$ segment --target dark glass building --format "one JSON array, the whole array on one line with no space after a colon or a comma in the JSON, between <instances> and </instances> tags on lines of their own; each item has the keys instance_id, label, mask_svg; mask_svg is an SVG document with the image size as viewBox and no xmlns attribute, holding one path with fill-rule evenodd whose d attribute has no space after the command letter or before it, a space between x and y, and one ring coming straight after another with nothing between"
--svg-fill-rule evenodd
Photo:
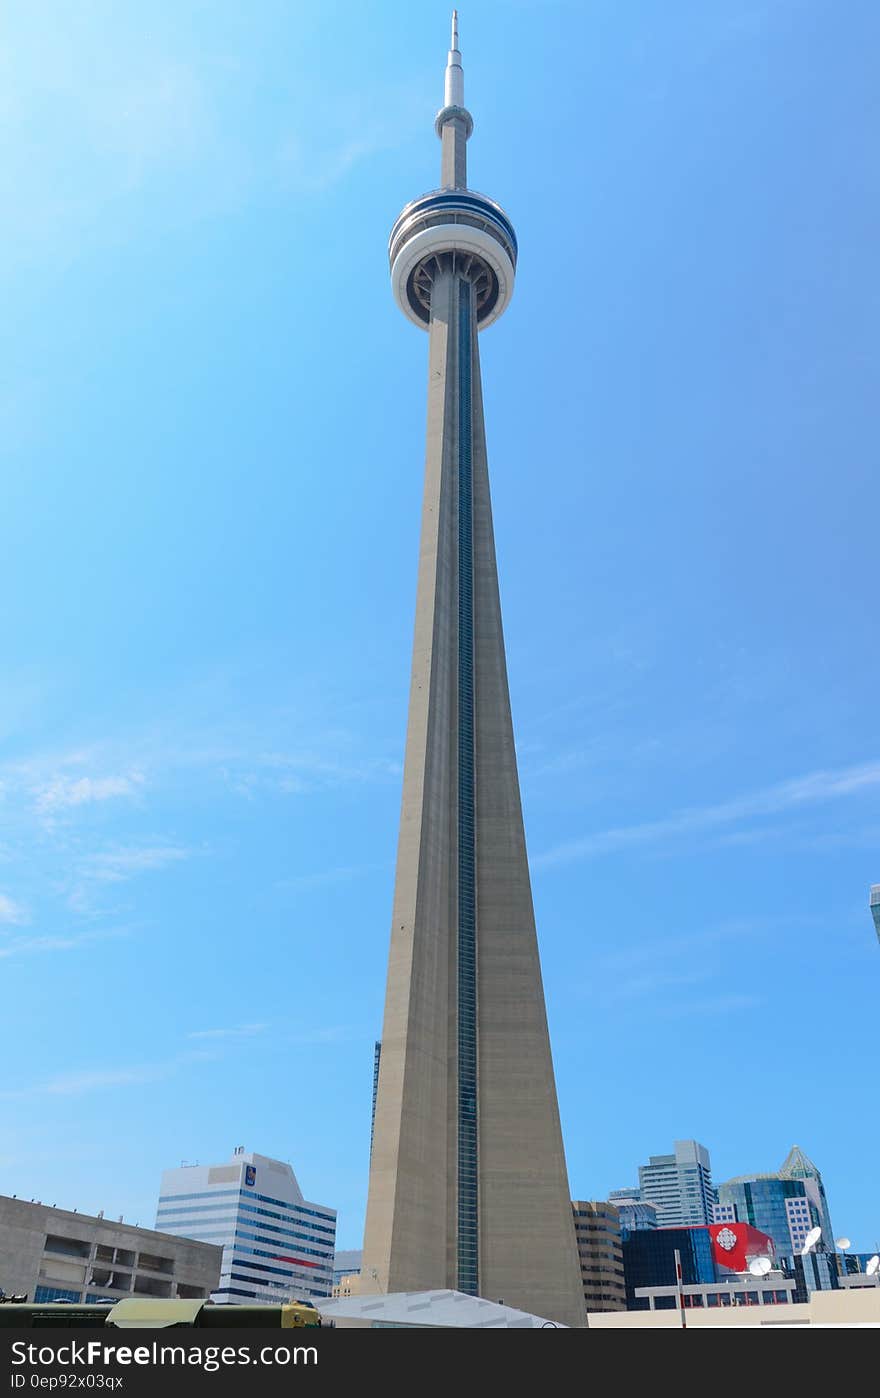
<instances>
[{"instance_id":1,"label":"dark glass building","mask_svg":"<svg viewBox=\"0 0 880 1398\"><path fill-rule=\"evenodd\" d=\"M796 1286L791 1300L797 1303L808 1303L812 1292L818 1290L839 1289L838 1272L835 1256L820 1252L811 1252L805 1255L795 1255L778 1259L778 1265L785 1276L795 1280Z\"/></svg>"},{"instance_id":2,"label":"dark glass building","mask_svg":"<svg viewBox=\"0 0 880 1398\"><path fill-rule=\"evenodd\" d=\"M682 1267L682 1279L685 1284L711 1284L717 1280L708 1227L683 1227L639 1230L629 1234L622 1243L622 1249L628 1310L649 1310L648 1298L635 1296L636 1290L645 1287L670 1286L676 1284L675 1250L679 1250Z\"/></svg>"}]
</instances>

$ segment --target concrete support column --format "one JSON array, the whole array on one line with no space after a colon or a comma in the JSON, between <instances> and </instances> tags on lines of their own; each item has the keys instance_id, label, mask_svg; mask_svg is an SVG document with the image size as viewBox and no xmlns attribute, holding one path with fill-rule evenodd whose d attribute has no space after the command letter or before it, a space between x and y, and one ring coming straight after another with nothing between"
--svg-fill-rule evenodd
<instances>
[{"instance_id":1,"label":"concrete support column","mask_svg":"<svg viewBox=\"0 0 880 1398\"><path fill-rule=\"evenodd\" d=\"M450 117L443 125L441 137L441 189L467 189L466 149L466 127L464 117Z\"/></svg>"}]
</instances>

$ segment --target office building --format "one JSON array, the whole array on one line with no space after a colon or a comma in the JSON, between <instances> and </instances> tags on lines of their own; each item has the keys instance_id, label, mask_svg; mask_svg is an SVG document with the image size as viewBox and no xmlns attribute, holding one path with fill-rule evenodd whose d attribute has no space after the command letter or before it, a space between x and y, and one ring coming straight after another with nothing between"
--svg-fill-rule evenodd
<instances>
[{"instance_id":1,"label":"office building","mask_svg":"<svg viewBox=\"0 0 880 1398\"><path fill-rule=\"evenodd\" d=\"M718 1185L714 1217L717 1222L733 1220L750 1223L773 1237L778 1257L799 1254L808 1233L816 1226L823 1230L815 1248L817 1252L834 1252L834 1241L828 1204L821 1175L813 1163L798 1146L794 1146L778 1172L744 1174Z\"/></svg>"},{"instance_id":2,"label":"office building","mask_svg":"<svg viewBox=\"0 0 880 1398\"><path fill-rule=\"evenodd\" d=\"M839 1277L856 1276L867 1276L875 1285L880 1285L880 1270L868 1274L868 1267L877 1253L864 1253L842 1252L837 1254L837 1268Z\"/></svg>"},{"instance_id":3,"label":"office building","mask_svg":"<svg viewBox=\"0 0 880 1398\"><path fill-rule=\"evenodd\" d=\"M586 1311L623 1310L626 1306L626 1293L618 1212L614 1205L603 1201L572 1201L576 1240Z\"/></svg>"},{"instance_id":4,"label":"office building","mask_svg":"<svg viewBox=\"0 0 880 1398\"><path fill-rule=\"evenodd\" d=\"M197 1299L207 1298L219 1283L222 1250L219 1246L129 1224L0 1195L0 1292L10 1295L25 1295L31 1303L63 1301L86 1303L105 1299L120 1300L128 1297Z\"/></svg>"},{"instance_id":5,"label":"office building","mask_svg":"<svg viewBox=\"0 0 880 1398\"><path fill-rule=\"evenodd\" d=\"M468 188L466 146L474 121L464 105L463 74L455 18L442 106L434 124L441 143L440 187L406 206L392 229L389 250L393 295L407 319L428 334L429 389L423 514L397 866L365 1228L362 1285L384 1293L445 1289L487 1298L570 1325L583 1324L583 1301L542 983L514 745L489 490L478 336L504 313L512 295L518 246L511 221L494 201Z\"/></svg>"},{"instance_id":6,"label":"office building","mask_svg":"<svg viewBox=\"0 0 880 1398\"><path fill-rule=\"evenodd\" d=\"M355 1283L360 1274L362 1262L362 1250L338 1250L334 1257L331 1294L334 1298L351 1295L358 1289Z\"/></svg>"},{"instance_id":7,"label":"office building","mask_svg":"<svg viewBox=\"0 0 880 1398\"><path fill-rule=\"evenodd\" d=\"M790 1279L779 1280L776 1275L765 1278L760 1290L752 1283L750 1297L745 1287L712 1287L718 1301L687 1310L687 1328L750 1327L796 1328L801 1333L813 1324L823 1327L880 1327L880 1286L850 1288L833 1291L813 1290L805 1301L793 1302L782 1307L768 1303L765 1293L774 1291L778 1302L794 1295ZM599 1313L589 1316L588 1325L595 1329L647 1329L679 1328L681 1323L677 1302L672 1298L662 1309L658 1301L655 1309L620 1313ZM742 1301L738 1304L724 1304L724 1296L731 1303L733 1290L739 1291Z\"/></svg>"},{"instance_id":8,"label":"office building","mask_svg":"<svg viewBox=\"0 0 880 1398\"><path fill-rule=\"evenodd\" d=\"M202 1239L221 1246L223 1252L219 1285L212 1291L212 1301L245 1304L328 1297L331 1291L335 1250L336 1210L305 1200L290 1164L237 1148L230 1162L215 1166L187 1166L163 1172L156 1226L179 1237Z\"/></svg>"},{"instance_id":9,"label":"office building","mask_svg":"<svg viewBox=\"0 0 880 1398\"><path fill-rule=\"evenodd\" d=\"M779 1258L779 1265L785 1275L794 1281L794 1301L799 1302L807 1302L814 1291L825 1291L838 1289L840 1281L835 1257L829 1253L812 1250L805 1255L801 1253Z\"/></svg>"},{"instance_id":10,"label":"office building","mask_svg":"<svg viewBox=\"0 0 880 1398\"><path fill-rule=\"evenodd\" d=\"M675 1251L680 1253L683 1282L692 1285L717 1282L716 1272L708 1227L679 1227L641 1230L632 1233L622 1243L627 1309L649 1309L648 1299L636 1296L637 1290L676 1285Z\"/></svg>"},{"instance_id":11,"label":"office building","mask_svg":"<svg viewBox=\"0 0 880 1398\"><path fill-rule=\"evenodd\" d=\"M818 1222L818 1213L813 1209L807 1196L803 1181L782 1179L777 1175L753 1175L736 1177L718 1186L714 1217L716 1222L738 1221L747 1222L767 1233L773 1238L778 1257L800 1252L807 1234Z\"/></svg>"},{"instance_id":12,"label":"office building","mask_svg":"<svg viewBox=\"0 0 880 1398\"><path fill-rule=\"evenodd\" d=\"M704 1289L740 1285L749 1294L757 1284L748 1274L749 1264L757 1257L767 1258L779 1273L779 1290L794 1291L794 1282L786 1286L787 1278L776 1262L773 1240L767 1234L747 1224L733 1222L676 1228L662 1228L633 1232L621 1241L626 1286L627 1306L632 1309L653 1309L655 1304L664 1307L677 1288L675 1253L680 1255L683 1283L691 1289L694 1305L714 1305L714 1301L705 1297ZM780 1298L770 1295L768 1303L775 1304ZM747 1294L744 1303L749 1304L751 1298Z\"/></svg>"},{"instance_id":13,"label":"office building","mask_svg":"<svg viewBox=\"0 0 880 1398\"><path fill-rule=\"evenodd\" d=\"M798 1145L794 1145L779 1170L779 1176L784 1180L803 1180L806 1194L816 1212L818 1223L822 1230L822 1236L817 1246L818 1251L834 1252L834 1237L827 1198L821 1174L816 1166Z\"/></svg>"},{"instance_id":14,"label":"office building","mask_svg":"<svg viewBox=\"0 0 880 1398\"><path fill-rule=\"evenodd\" d=\"M705 1147L692 1140L674 1141L674 1154L650 1156L648 1164L639 1167L639 1200L653 1203L657 1209L657 1227L664 1228L707 1224L713 1220L712 1208L715 1202L715 1192L712 1185L709 1154Z\"/></svg>"},{"instance_id":15,"label":"office building","mask_svg":"<svg viewBox=\"0 0 880 1398\"><path fill-rule=\"evenodd\" d=\"M338 1250L334 1255L332 1279L333 1283L337 1284L345 1277L358 1274L361 1270L362 1260L362 1251L358 1249Z\"/></svg>"},{"instance_id":16,"label":"office building","mask_svg":"<svg viewBox=\"0 0 880 1398\"><path fill-rule=\"evenodd\" d=\"M656 1228L658 1224L658 1212L656 1204L633 1196L633 1192L615 1191L610 1200L617 1209L621 1236L625 1237L631 1232L643 1229Z\"/></svg>"},{"instance_id":17,"label":"office building","mask_svg":"<svg viewBox=\"0 0 880 1398\"><path fill-rule=\"evenodd\" d=\"M870 906L876 933L880 942L880 884L871 885L870 892Z\"/></svg>"},{"instance_id":18,"label":"office building","mask_svg":"<svg viewBox=\"0 0 880 1398\"><path fill-rule=\"evenodd\" d=\"M793 1304L796 1298L796 1283L775 1268L760 1279L748 1274L738 1275L727 1280L689 1285L639 1288L636 1293L636 1301L647 1302L648 1311L673 1310L677 1312L682 1308L688 1312L687 1325L694 1323L690 1312L708 1310L722 1311L725 1307L787 1305ZM643 1313L645 1306L639 1306Z\"/></svg>"}]
</instances>

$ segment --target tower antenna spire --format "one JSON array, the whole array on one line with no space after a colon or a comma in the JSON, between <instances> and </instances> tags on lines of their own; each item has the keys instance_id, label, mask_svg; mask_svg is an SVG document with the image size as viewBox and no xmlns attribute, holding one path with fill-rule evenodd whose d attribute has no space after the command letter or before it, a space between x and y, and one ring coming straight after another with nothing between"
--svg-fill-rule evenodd
<instances>
[{"instance_id":1,"label":"tower antenna spire","mask_svg":"<svg viewBox=\"0 0 880 1398\"><path fill-rule=\"evenodd\" d=\"M458 11L453 9L451 31L451 47L448 52L444 89L444 104L435 120L435 129L442 142L441 171L441 188L446 189L465 189L467 185L466 160L466 143L473 129L473 119L464 104L464 81L458 33Z\"/></svg>"},{"instance_id":2,"label":"tower antenna spire","mask_svg":"<svg viewBox=\"0 0 880 1398\"><path fill-rule=\"evenodd\" d=\"M452 13L451 36L451 45L448 54L445 78L444 106L464 108L464 83L458 32L458 11L454 9Z\"/></svg>"}]
</instances>

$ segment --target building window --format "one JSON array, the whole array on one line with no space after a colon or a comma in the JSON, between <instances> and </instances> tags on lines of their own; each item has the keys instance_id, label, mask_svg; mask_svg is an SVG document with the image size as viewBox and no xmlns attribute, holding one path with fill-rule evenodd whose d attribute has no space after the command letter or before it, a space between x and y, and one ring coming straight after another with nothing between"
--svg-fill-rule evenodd
<instances>
[{"instance_id":1,"label":"building window","mask_svg":"<svg viewBox=\"0 0 880 1398\"><path fill-rule=\"evenodd\" d=\"M34 1303L41 1303L57 1301L81 1302L82 1292L62 1288L43 1286L37 1286L34 1296Z\"/></svg>"},{"instance_id":2,"label":"building window","mask_svg":"<svg viewBox=\"0 0 880 1398\"><path fill-rule=\"evenodd\" d=\"M44 1247L44 1251L61 1255L87 1259L90 1255L91 1245L89 1241L77 1239L60 1237L53 1235L47 1235Z\"/></svg>"}]
</instances>

